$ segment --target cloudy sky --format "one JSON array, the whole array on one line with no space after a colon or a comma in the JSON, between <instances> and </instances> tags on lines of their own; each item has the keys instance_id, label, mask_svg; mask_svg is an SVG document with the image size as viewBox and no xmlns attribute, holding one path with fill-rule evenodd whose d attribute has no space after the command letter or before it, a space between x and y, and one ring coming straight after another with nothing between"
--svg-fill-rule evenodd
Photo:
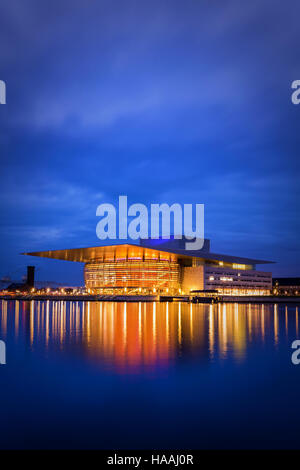
<instances>
[{"instance_id":1,"label":"cloudy sky","mask_svg":"<svg viewBox=\"0 0 300 470\"><path fill-rule=\"evenodd\" d=\"M299 221L299 193L300 107L291 103L291 82L300 78L299 29L300 4L298 0L254 0L248 3L237 0L168 0L109 0L2 0L0 8L0 78L7 84L7 105L0 105L1 188L0 193L0 276L20 277L29 261L38 267L38 278L80 284L82 267L71 263L21 257L20 252L101 244L96 237L96 206L103 202L116 202L120 194L128 195L129 202L205 203L205 233L212 241L213 251L278 261L273 269L274 274L300 276Z\"/></svg>"}]
</instances>

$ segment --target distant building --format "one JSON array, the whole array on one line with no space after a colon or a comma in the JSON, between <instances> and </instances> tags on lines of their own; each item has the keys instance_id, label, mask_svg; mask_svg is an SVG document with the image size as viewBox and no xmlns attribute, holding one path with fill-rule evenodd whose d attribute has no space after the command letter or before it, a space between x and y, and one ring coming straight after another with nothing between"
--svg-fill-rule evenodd
<instances>
[{"instance_id":1,"label":"distant building","mask_svg":"<svg viewBox=\"0 0 300 470\"><path fill-rule=\"evenodd\" d=\"M23 292L28 291L34 288L34 277L35 267L33 266L27 266L27 274L25 282L21 283L17 282L12 282L4 289L11 292L19 291Z\"/></svg>"},{"instance_id":2,"label":"distant building","mask_svg":"<svg viewBox=\"0 0 300 470\"><path fill-rule=\"evenodd\" d=\"M193 290L214 290L221 294L228 295L259 295L270 294L272 287L272 274L268 272L256 271L256 264L271 263L267 261L214 253L210 251L210 240L205 240L203 248L197 251L185 250L186 239L172 239L166 240L161 239L157 240L148 239L140 240L140 245L125 244L25 253L27 255L52 258L54 259L85 263L84 276L86 288L95 293L102 294L131 294L170 293L168 294L188 293Z\"/></svg>"},{"instance_id":3,"label":"distant building","mask_svg":"<svg viewBox=\"0 0 300 470\"><path fill-rule=\"evenodd\" d=\"M273 281L273 293L277 295L293 295L298 296L300 293L300 277L296 277L292 278L288 277L286 278L274 278Z\"/></svg>"}]
</instances>

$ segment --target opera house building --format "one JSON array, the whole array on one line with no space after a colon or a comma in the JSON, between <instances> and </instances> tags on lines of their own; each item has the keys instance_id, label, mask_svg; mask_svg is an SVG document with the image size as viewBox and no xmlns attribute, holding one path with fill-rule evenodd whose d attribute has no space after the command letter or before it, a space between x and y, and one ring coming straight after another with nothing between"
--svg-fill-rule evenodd
<instances>
[{"instance_id":1,"label":"opera house building","mask_svg":"<svg viewBox=\"0 0 300 470\"><path fill-rule=\"evenodd\" d=\"M213 292L225 295L264 295L269 294L272 288L272 273L256 270L256 265L270 263L269 261L260 260L213 253L210 249L210 241L206 239L201 250L193 251L185 249L185 239L171 239L165 240L141 239L139 245L126 243L115 245L23 253L27 255L84 263L84 277L86 289L91 293L98 294L129 294L168 294L173 295L188 294L192 291Z\"/></svg>"}]
</instances>

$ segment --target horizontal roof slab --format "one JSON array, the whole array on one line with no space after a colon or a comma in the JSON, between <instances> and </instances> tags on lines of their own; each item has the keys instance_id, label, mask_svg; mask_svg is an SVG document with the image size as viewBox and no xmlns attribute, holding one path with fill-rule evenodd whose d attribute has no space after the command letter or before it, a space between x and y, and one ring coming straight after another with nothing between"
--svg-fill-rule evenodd
<instances>
[{"instance_id":1,"label":"horizontal roof slab","mask_svg":"<svg viewBox=\"0 0 300 470\"><path fill-rule=\"evenodd\" d=\"M139 245L129 244L119 244L121 245L100 246L80 248L76 248L23 253L25 255L35 256L77 262L88 262L100 260L106 260L134 258L164 259L175 261L179 259L190 258L195 257L200 259L216 261L221 261L229 263L246 264L251 265L272 263L272 261L260 260L234 256L201 251L173 250L171 251L167 250L147 248Z\"/></svg>"}]
</instances>

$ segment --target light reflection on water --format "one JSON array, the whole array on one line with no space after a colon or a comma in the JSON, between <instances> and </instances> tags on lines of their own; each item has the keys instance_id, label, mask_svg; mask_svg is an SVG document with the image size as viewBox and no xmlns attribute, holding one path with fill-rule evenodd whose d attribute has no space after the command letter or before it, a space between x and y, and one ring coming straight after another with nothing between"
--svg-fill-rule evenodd
<instances>
[{"instance_id":1,"label":"light reflection on water","mask_svg":"<svg viewBox=\"0 0 300 470\"><path fill-rule=\"evenodd\" d=\"M34 301L29 302L0 300L0 339L6 341L6 364L0 366L1 421L0 432L0 448L101 448L105 449L248 448L299 448L300 436L299 428L300 416L299 402L300 366L293 365L291 358L293 341L299 338L299 317L297 304L259 305L247 304L129 303L95 302Z\"/></svg>"},{"instance_id":2,"label":"light reflection on water","mask_svg":"<svg viewBox=\"0 0 300 470\"><path fill-rule=\"evenodd\" d=\"M28 302L1 300L0 305L0 338L5 340L7 335L16 343L22 338L28 338L30 350L42 353L48 350L78 354L78 350L86 360L114 369L119 372L139 372L144 369L169 366L183 359L198 360L210 362L223 361L229 358L235 361L244 361L252 343L263 345L266 341L270 347L276 348L279 342L291 334L297 337L299 332L298 306L290 306L243 304L217 304L213 305L178 303L130 303L96 302L35 301Z\"/></svg>"}]
</instances>

